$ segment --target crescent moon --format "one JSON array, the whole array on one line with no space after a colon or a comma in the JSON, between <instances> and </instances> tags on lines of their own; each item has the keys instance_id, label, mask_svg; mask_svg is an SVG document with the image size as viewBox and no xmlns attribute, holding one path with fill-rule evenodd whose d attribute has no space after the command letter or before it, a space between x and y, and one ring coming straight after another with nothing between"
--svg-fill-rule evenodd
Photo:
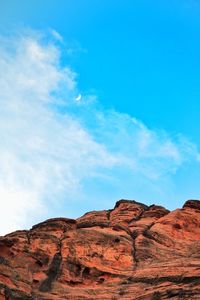
<instances>
[{"instance_id":1,"label":"crescent moon","mask_svg":"<svg viewBox=\"0 0 200 300\"><path fill-rule=\"evenodd\" d=\"M80 93L75 99L78 103L80 101L82 97Z\"/></svg>"}]
</instances>

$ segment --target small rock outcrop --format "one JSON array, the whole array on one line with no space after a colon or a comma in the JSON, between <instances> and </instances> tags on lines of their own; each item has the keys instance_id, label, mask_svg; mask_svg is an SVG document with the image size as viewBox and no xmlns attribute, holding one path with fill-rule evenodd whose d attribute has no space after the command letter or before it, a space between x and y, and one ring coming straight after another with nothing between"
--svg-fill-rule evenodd
<instances>
[{"instance_id":1,"label":"small rock outcrop","mask_svg":"<svg viewBox=\"0 0 200 300\"><path fill-rule=\"evenodd\" d=\"M49 300L70 299L75 300L94 299L98 300L115 299L137 300L182 299L200 299L200 200L190 200L185 203L182 209L177 209L171 212L163 207L155 205L148 206L138 202L129 200L121 200L116 203L114 209L101 211L92 211L77 219L60 218L50 219L34 226L28 231L17 231L0 238L0 300Z\"/></svg>"}]
</instances>

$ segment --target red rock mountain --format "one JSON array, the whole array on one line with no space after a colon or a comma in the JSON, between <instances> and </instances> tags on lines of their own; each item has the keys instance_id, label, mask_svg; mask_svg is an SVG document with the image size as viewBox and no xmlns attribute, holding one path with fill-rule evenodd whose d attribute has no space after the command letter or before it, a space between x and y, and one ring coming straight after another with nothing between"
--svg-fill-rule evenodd
<instances>
[{"instance_id":1,"label":"red rock mountain","mask_svg":"<svg viewBox=\"0 0 200 300\"><path fill-rule=\"evenodd\" d=\"M136 300L183 299L200 299L200 201L194 200L187 201L182 209L177 209L171 212L160 206L153 205L149 206L133 201L121 200L116 203L114 209L90 212L76 220L64 218L51 219L36 225L30 231L17 231L0 238L0 300L41 300L70 299L74 300L95 299L132 299Z\"/></svg>"}]
</instances>

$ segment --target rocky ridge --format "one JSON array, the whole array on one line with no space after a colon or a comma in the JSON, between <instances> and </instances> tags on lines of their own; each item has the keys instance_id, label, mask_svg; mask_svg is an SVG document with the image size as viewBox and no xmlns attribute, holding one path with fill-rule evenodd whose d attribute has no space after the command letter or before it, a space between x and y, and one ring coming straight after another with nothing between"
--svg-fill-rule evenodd
<instances>
[{"instance_id":1,"label":"rocky ridge","mask_svg":"<svg viewBox=\"0 0 200 300\"><path fill-rule=\"evenodd\" d=\"M58 218L50 219L34 226L30 230L17 231L0 238L0 300L47 300L72 299L76 300L91 299L111 300L122 299L142 300L177 299L200 299L200 200L188 200L181 209L177 209L171 212L160 206L154 205L149 206L130 200L121 200L116 203L114 209L101 211L92 211L75 220L66 218Z\"/></svg>"}]
</instances>

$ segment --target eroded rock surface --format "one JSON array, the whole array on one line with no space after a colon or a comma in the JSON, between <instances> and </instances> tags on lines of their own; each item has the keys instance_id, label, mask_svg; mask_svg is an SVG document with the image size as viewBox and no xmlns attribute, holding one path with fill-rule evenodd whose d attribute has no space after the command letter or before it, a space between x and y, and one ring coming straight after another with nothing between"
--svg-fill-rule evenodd
<instances>
[{"instance_id":1,"label":"eroded rock surface","mask_svg":"<svg viewBox=\"0 0 200 300\"><path fill-rule=\"evenodd\" d=\"M64 218L51 219L36 225L30 231L17 231L0 238L0 300L49 300L70 299L74 300L93 299L99 299L103 300L110 299L156 300L163 299L200 299L200 200L188 200L182 208L171 212L160 206L153 205L149 206L131 200L121 200L116 203L114 209L90 212L76 220Z\"/></svg>"}]
</instances>

